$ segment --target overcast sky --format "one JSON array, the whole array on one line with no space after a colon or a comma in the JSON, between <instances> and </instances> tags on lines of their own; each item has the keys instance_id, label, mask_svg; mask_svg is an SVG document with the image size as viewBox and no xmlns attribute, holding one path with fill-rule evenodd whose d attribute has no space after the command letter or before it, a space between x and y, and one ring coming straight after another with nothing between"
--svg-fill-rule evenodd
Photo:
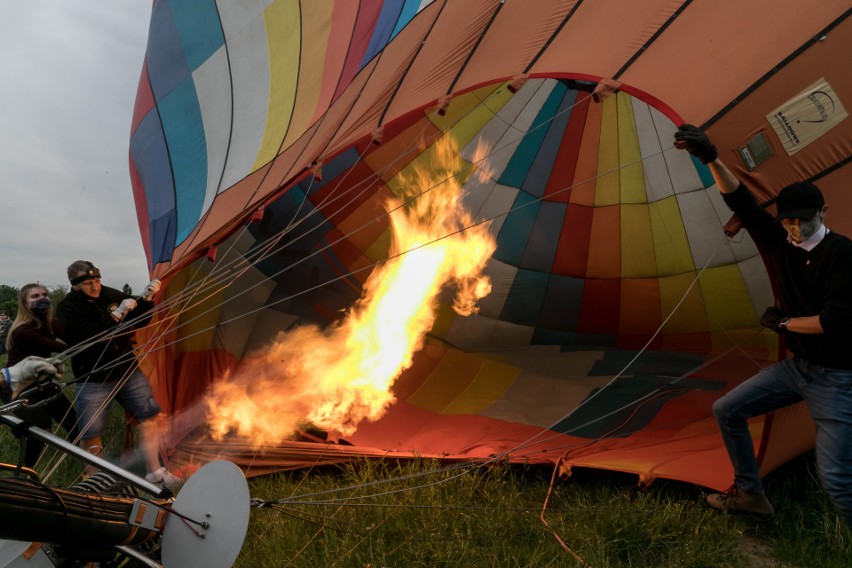
<instances>
[{"instance_id":1,"label":"overcast sky","mask_svg":"<svg viewBox=\"0 0 852 568\"><path fill-rule=\"evenodd\" d=\"M147 283L148 273L136 217L129 176L128 159L130 128L137 87L145 52L152 0L0 0L0 284L19 286L35 280L51 286L68 284L65 269L76 259L91 260L102 272L104 285L120 288L126 281L137 292Z\"/></svg>"}]
</instances>

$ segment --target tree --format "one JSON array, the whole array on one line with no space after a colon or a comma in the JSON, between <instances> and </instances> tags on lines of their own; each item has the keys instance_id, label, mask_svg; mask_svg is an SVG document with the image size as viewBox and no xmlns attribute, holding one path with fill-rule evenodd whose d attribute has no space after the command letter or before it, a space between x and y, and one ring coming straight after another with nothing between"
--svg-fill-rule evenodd
<instances>
[{"instance_id":1,"label":"tree","mask_svg":"<svg viewBox=\"0 0 852 568\"><path fill-rule=\"evenodd\" d=\"M17 316L17 306L20 289L16 287L7 285L0 285L0 311L5 311L12 320ZM68 286L60 285L53 286L43 285L48 291L51 302L54 307L67 295L70 289Z\"/></svg>"},{"instance_id":2,"label":"tree","mask_svg":"<svg viewBox=\"0 0 852 568\"><path fill-rule=\"evenodd\" d=\"M5 311L10 318L14 319L17 313L17 305L19 292L19 288L7 285L0 285L0 311Z\"/></svg>"},{"instance_id":3,"label":"tree","mask_svg":"<svg viewBox=\"0 0 852 568\"><path fill-rule=\"evenodd\" d=\"M64 299L67 294L69 290L69 287L62 285L57 285L52 289L48 289L49 295L51 302L54 307L58 305L60 301Z\"/></svg>"}]
</instances>

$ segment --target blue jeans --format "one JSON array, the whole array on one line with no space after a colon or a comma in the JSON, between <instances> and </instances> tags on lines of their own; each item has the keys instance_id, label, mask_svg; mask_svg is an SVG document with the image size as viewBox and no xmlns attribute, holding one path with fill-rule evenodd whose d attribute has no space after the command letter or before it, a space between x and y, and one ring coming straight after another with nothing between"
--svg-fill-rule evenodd
<instances>
[{"instance_id":1,"label":"blue jeans","mask_svg":"<svg viewBox=\"0 0 852 568\"><path fill-rule=\"evenodd\" d=\"M750 493L763 492L753 445L746 419L804 400L816 425L816 457L822 484L833 503L852 529L852 370L831 369L812 364L800 358L792 358L769 366L734 389L714 403L713 409L735 472L735 481L738 487Z\"/></svg>"},{"instance_id":2,"label":"blue jeans","mask_svg":"<svg viewBox=\"0 0 852 568\"><path fill-rule=\"evenodd\" d=\"M153 417L160 413L161 409L154 397L150 386L145 376L140 370L136 369L125 381L76 383L78 424L82 432L83 439L92 438L102 435L105 429L108 417L108 409L113 398L135 419L140 422Z\"/></svg>"}]
</instances>

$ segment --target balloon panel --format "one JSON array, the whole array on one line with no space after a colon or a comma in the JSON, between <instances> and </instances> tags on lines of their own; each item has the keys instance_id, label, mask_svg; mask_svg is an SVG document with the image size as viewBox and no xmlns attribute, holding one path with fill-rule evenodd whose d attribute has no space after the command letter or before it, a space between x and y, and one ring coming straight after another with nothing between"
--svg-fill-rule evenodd
<instances>
[{"instance_id":1,"label":"balloon panel","mask_svg":"<svg viewBox=\"0 0 852 568\"><path fill-rule=\"evenodd\" d=\"M781 12L771 2L696 4L646 3L630 17L613 18L607 2L517 4L474 0L465 3L405 2L303 3L287 0L254 3L157 0L152 15L150 38L131 130L130 161L140 226L151 269L169 282L164 301L178 302L149 335L160 345L145 361L164 407L173 411L173 439L197 451L224 451L186 435L205 420L197 405L210 384L255 356L282 331L338 322L359 298L370 272L387 258L391 238L384 203L404 191L415 169L432 165L435 142L451 136L465 165L463 202L477 223L486 223L498 246L485 268L493 286L474 316L460 317L450 307L452 290L443 291L428 341L393 387L398 400L381 420L362 424L345 445L322 448L331 461L353 455L431 455L463 459L509 451L512 459L552 462L567 451L571 463L686 479L719 488L729 485L730 470L709 410L713 400L765 363L783 355L774 335L757 330L757 315L773 301L769 277L755 245L745 233L726 239L722 229L736 229L706 167L670 146L678 122L705 124L728 162L764 201L785 184L802 178L823 181L831 204L842 204L852 138L849 129L833 128L796 155L786 155L765 122L769 113L822 75L843 101L852 100L852 82L843 64L852 36L846 2L788 3ZM808 431L798 411L785 411L753 425L753 436L768 469L806 448ZM292 443L244 455L258 472L307 462ZM746 170L739 151L756 132L767 132L775 153L754 171ZM731 56L709 60L693 40L710 29ZM774 13L758 44L742 30Z\"/></svg>"},{"instance_id":2,"label":"balloon panel","mask_svg":"<svg viewBox=\"0 0 852 568\"><path fill-rule=\"evenodd\" d=\"M384 201L400 192L414 169L430 164L430 148L442 131L461 138L460 153L471 171L463 197L477 222L489 222L498 246L486 269L493 287L475 316L459 317L450 307L449 290L443 297L429 341L393 389L399 401L385 417L347 440L359 446L478 456L483 443L509 424L546 430L557 440L516 451L516 459L543 459L543 448L583 446L597 439L630 438L638 444L681 437L697 423L710 421L709 402L741 375L701 374L712 354L733 345L729 334L754 333L757 309L769 296L769 282L753 244L746 238L735 246L720 239L724 222L702 180L704 166L667 147L675 125L641 100L621 93L593 114L589 92L557 79L535 79L508 98L504 84L460 97L468 112L452 120L424 110L396 126L397 137L380 146L363 143L340 152L317 173L304 176L262 210L262 215L219 246L218 266L244 266L211 304L215 309L176 332L175 359L212 357L232 366L274 340L278 332L304 324L333 325L357 302L369 272L388 257L389 231ZM595 143L601 177L578 181L556 162ZM434 437L427 424L439 420L481 420L479 428ZM744 348L763 359L775 351L774 340L761 333ZM591 183L607 195L589 200L578 186ZM490 452L524 442L499 435L502 446L487 443ZM177 293L196 284L174 278L169 290ZM186 345L179 337L200 334L209 339ZM691 244L696 237L717 242L716 249ZM199 261L179 274L195 273L209 261ZM679 175L660 176L667 161ZM641 161L642 154L659 156L660 164ZM714 435L710 426L700 428L702 440ZM580 112L582 128L569 128Z\"/></svg>"}]
</instances>

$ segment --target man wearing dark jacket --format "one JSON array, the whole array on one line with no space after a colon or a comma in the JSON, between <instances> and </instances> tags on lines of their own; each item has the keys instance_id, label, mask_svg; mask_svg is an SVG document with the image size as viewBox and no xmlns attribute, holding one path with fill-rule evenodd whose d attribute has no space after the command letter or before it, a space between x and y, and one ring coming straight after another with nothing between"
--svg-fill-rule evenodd
<instances>
[{"instance_id":1,"label":"man wearing dark jacket","mask_svg":"<svg viewBox=\"0 0 852 568\"><path fill-rule=\"evenodd\" d=\"M168 486L176 483L176 478L159 464L159 426L155 418L161 411L146 378L139 369L133 349L133 328L148 323L154 305L151 300L160 287L159 280L152 280L146 287L139 301L118 290L101 285L99 270L89 261L76 261L67 268L72 290L57 306L57 317L63 327L68 348L81 349L72 356L72 367L76 378L78 417L82 438L81 447L95 454L103 452L101 436L106 426L109 404L114 398L138 422L141 449L149 472L146 476L147 481ZM143 316L119 329L119 325L132 311Z\"/></svg>"},{"instance_id":2,"label":"man wearing dark jacket","mask_svg":"<svg viewBox=\"0 0 852 568\"><path fill-rule=\"evenodd\" d=\"M681 125L675 136L675 147L684 148L708 166L728 207L734 212L762 251L770 255L778 286L778 305L768 307L760 324L782 335L793 357L768 366L718 400L713 407L735 474L735 483L727 492L708 495L707 503L714 508L745 513L759 520L770 519L775 512L763 492L747 419L802 401L806 403L816 426L816 457L822 484L838 511L852 529L852 240L828 229L824 223L827 206L819 189L814 184L798 182L785 187L777 194L775 218L758 205L753 195L718 158L718 153L704 132L692 125Z\"/></svg>"},{"instance_id":3,"label":"man wearing dark jacket","mask_svg":"<svg viewBox=\"0 0 852 568\"><path fill-rule=\"evenodd\" d=\"M13 322L8 316L5 311L0 311L0 355L4 354L7 350L6 343L9 331Z\"/></svg>"}]
</instances>

